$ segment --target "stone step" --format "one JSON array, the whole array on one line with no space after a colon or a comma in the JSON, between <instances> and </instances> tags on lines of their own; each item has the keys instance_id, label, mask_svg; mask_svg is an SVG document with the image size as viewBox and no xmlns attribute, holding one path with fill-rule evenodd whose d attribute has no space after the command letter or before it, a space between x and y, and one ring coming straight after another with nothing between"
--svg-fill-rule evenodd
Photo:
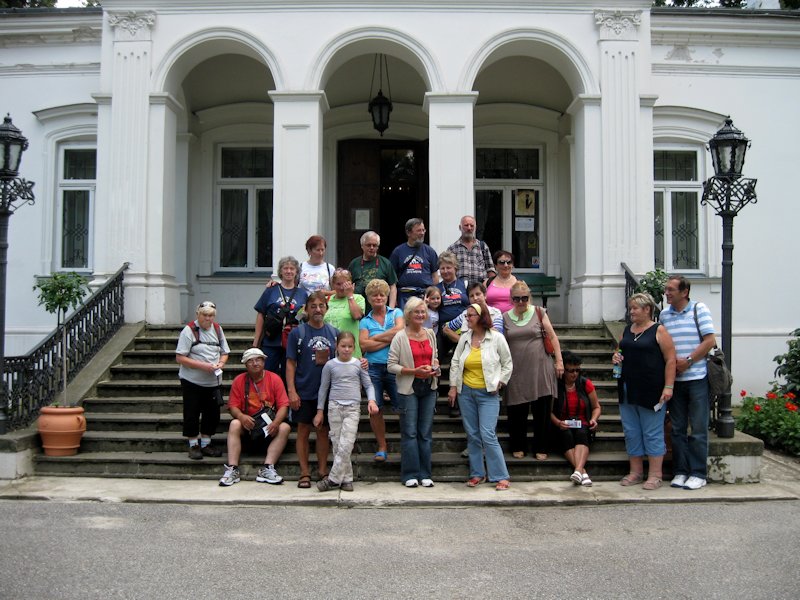
<instances>
[{"instance_id":1,"label":"stone step","mask_svg":"<svg viewBox=\"0 0 800 600\"><path fill-rule=\"evenodd\" d=\"M151 430L146 431L126 430L87 430L81 442L81 452L142 452L147 453L170 452L187 452L187 443L179 430ZM435 432L432 443L433 453L460 453L466 446L466 439L463 432ZM594 452L624 451L624 438L622 432L603 431L598 433L592 448ZM375 439L371 432L362 430L358 438L356 446L359 452L375 453L378 449ZM386 432L389 454L400 453L400 432ZM222 449L226 448L227 433L225 429L213 437L213 444ZM498 438L504 450L509 452L508 435L500 432ZM296 435L293 431L285 452L294 453ZM311 449L315 451L314 437L312 434Z\"/></svg>"},{"instance_id":2,"label":"stone step","mask_svg":"<svg viewBox=\"0 0 800 600\"><path fill-rule=\"evenodd\" d=\"M70 475L162 479L201 479L216 480L221 476L226 458L205 458L199 461L189 459L186 452L81 452L71 457L48 457L41 455L35 456L36 474L40 476L65 476ZM570 465L561 457L552 455L542 462L531 458L516 459L506 456L506 462L512 479L519 481L554 480L567 480L571 472ZM391 454L385 463L376 463L371 452L353 453L352 460L356 481L400 481L400 456L396 453ZM628 460L625 452L597 452L590 454L587 470L594 480L617 480L627 472ZM469 474L468 459L461 457L459 453L435 453L432 458L434 481L465 481ZM297 455L284 453L277 466L279 473L291 482L297 480L300 474ZM263 457L249 456L240 460L244 479L254 479L257 469L263 461Z\"/></svg>"}]
</instances>

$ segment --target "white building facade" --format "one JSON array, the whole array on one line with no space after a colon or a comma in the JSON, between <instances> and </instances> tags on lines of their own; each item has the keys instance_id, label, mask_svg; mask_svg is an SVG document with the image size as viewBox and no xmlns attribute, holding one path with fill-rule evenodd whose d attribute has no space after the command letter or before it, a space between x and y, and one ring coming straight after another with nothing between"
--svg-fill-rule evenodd
<instances>
[{"instance_id":1,"label":"white building facade","mask_svg":"<svg viewBox=\"0 0 800 600\"><path fill-rule=\"evenodd\" d=\"M22 208L10 220L6 354L24 353L53 327L52 318L35 304L34 278L61 269L82 272L100 282L126 262L126 320L158 324L186 322L199 300L214 299L222 323L251 323L255 302L280 256L305 257L304 242L313 233L327 237L329 262L344 266L359 252L358 237L368 228L382 233L382 255L403 239L403 222L413 215L426 219L431 245L440 252L456 239L459 216L476 214L481 238L515 253L517 271L558 277L560 295L548 303L556 322L594 323L623 317L624 263L639 275L657 266L693 278L693 297L709 304L720 329L721 220L700 203L703 181L713 174L705 145L728 116L753 140L744 175L758 178L759 203L744 210L735 224L733 340L737 386L760 391L772 377L772 357L784 351L788 333L798 326L787 306L800 288L793 265L796 194L789 181L792 142L800 137L800 15L795 11L651 10L649 1L440 0L436 1L104 0L102 9L0 12L0 108L30 140L20 175L36 182L36 205ZM394 101L388 130L381 137L372 127L366 104L379 88Z\"/></svg>"}]
</instances>

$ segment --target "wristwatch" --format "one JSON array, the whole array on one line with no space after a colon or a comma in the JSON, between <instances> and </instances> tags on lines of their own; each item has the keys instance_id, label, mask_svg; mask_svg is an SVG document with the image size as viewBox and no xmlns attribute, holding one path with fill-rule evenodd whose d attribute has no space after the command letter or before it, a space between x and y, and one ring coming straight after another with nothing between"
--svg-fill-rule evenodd
<instances>
[{"instance_id":1,"label":"wristwatch","mask_svg":"<svg viewBox=\"0 0 800 600\"><path fill-rule=\"evenodd\" d=\"M691 355L689 355L686 360L688 361L689 365L692 365L694 361Z\"/></svg>"}]
</instances>

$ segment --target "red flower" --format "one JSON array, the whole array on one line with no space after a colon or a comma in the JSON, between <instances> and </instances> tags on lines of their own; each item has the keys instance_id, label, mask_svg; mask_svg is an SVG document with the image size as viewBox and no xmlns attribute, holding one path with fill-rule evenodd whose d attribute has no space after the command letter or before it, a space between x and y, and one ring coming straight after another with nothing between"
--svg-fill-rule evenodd
<instances>
[{"instance_id":1,"label":"red flower","mask_svg":"<svg viewBox=\"0 0 800 600\"><path fill-rule=\"evenodd\" d=\"M798 410L798 406L788 401L785 405L786 409L792 412L794 412Z\"/></svg>"},{"instance_id":2,"label":"red flower","mask_svg":"<svg viewBox=\"0 0 800 600\"><path fill-rule=\"evenodd\" d=\"M755 404L754 407L753 406L755 412L759 412L761 409L761 405L757 404Z\"/></svg>"},{"instance_id":3,"label":"red flower","mask_svg":"<svg viewBox=\"0 0 800 600\"><path fill-rule=\"evenodd\" d=\"M740 392L740 396L742 397L746 397L747 395L747 394L746 390L742 389Z\"/></svg>"},{"instance_id":4,"label":"red flower","mask_svg":"<svg viewBox=\"0 0 800 600\"><path fill-rule=\"evenodd\" d=\"M786 394L785 393L785 397L791 399L789 400L794 400L796 399L796 395L792 392L790 392Z\"/></svg>"},{"instance_id":5,"label":"red flower","mask_svg":"<svg viewBox=\"0 0 800 600\"><path fill-rule=\"evenodd\" d=\"M766 395L766 398L769 399L776 399L777 397L777 395L776 394L772 392L768 392Z\"/></svg>"}]
</instances>

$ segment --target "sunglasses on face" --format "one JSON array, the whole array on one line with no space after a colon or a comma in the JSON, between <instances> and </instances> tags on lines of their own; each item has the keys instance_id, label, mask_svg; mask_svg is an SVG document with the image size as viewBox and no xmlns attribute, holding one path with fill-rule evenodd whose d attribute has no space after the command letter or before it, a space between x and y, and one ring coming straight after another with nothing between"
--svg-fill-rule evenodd
<instances>
[{"instance_id":1,"label":"sunglasses on face","mask_svg":"<svg viewBox=\"0 0 800 600\"><path fill-rule=\"evenodd\" d=\"M515 302L525 302L529 300L529 296L525 295L527 296L512 296L512 301Z\"/></svg>"},{"instance_id":2,"label":"sunglasses on face","mask_svg":"<svg viewBox=\"0 0 800 600\"><path fill-rule=\"evenodd\" d=\"M513 261L509 260L498 260L497 263L499 265L511 265Z\"/></svg>"}]
</instances>

